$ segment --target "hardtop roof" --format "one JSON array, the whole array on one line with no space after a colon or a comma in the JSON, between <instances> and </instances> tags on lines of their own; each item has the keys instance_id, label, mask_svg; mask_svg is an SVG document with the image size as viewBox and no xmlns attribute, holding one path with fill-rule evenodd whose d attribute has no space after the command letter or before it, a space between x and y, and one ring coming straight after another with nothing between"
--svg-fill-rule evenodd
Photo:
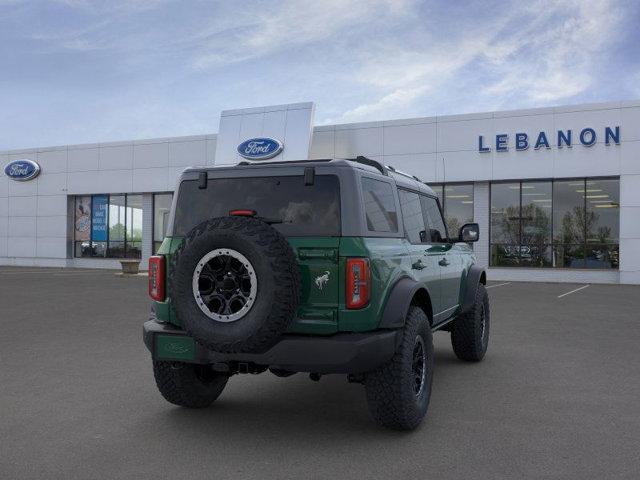
<instances>
[{"instance_id":1,"label":"hardtop roof","mask_svg":"<svg viewBox=\"0 0 640 480\"><path fill-rule=\"evenodd\" d=\"M434 192L429 185L412 175L398 170L391 166L387 166L377 161L363 157L358 157L358 159L339 158L315 159L309 160L277 161L249 162L245 161L232 165L220 165L196 167L188 167L183 173L199 172L206 171L225 171L236 170L246 172L246 171L263 169L268 166L270 168L311 167L324 167L329 166L333 167L357 169L384 178L390 178L400 187L421 191L435 197ZM365 164L360 159L366 160Z\"/></svg>"}]
</instances>

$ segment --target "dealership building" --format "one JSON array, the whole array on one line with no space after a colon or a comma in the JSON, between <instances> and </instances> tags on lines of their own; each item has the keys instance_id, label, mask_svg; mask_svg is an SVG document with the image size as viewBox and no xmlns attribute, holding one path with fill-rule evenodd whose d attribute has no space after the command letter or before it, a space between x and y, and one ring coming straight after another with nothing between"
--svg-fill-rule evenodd
<instances>
[{"instance_id":1,"label":"dealership building","mask_svg":"<svg viewBox=\"0 0 640 480\"><path fill-rule=\"evenodd\" d=\"M640 284L640 100L609 103L315 126L313 102L225 111L221 114L218 134L24 149L0 152L0 265L118 268L120 258L141 258L144 264L163 239L176 182L185 167L231 164L244 160L242 149L252 140L277 143L277 154L267 161L367 157L416 176L430 185L439 197L451 236L466 222L478 222L482 237L473 247L479 263L487 267L490 279Z\"/></svg>"}]
</instances>

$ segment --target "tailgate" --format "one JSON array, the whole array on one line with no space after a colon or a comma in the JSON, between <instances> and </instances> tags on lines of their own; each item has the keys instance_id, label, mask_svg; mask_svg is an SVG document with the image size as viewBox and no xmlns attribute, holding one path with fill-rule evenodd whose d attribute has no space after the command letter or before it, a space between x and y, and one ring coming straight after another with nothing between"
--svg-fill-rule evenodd
<instances>
[{"instance_id":1,"label":"tailgate","mask_svg":"<svg viewBox=\"0 0 640 480\"><path fill-rule=\"evenodd\" d=\"M330 334L338 332L338 315L340 287L343 281L339 267L339 245L340 239L336 237L292 237L287 239L294 250L300 270L301 280L301 296L296 320L290 327L289 332L313 334Z\"/></svg>"}]
</instances>

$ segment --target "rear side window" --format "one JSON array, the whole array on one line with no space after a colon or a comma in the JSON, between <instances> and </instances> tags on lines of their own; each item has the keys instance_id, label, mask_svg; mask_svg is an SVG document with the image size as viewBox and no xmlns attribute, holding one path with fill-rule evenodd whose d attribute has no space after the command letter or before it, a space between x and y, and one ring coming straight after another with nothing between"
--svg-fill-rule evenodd
<instances>
[{"instance_id":1,"label":"rear side window","mask_svg":"<svg viewBox=\"0 0 640 480\"><path fill-rule=\"evenodd\" d=\"M425 216L425 221L428 226L428 232L427 239L432 242L441 243L447 240L447 235L445 226L439 206L435 198L421 195L422 209Z\"/></svg>"},{"instance_id":2,"label":"rear side window","mask_svg":"<svg viewBox=\"0 0 640 480\"><path fill-rule=\"evenodd\" d=\"M367 226L369 231L394 233L398 231L398 223L393 188L389 183L369 178L362 178L362 185Z\"/></svg>"},{"instance_id":3,"label":"rear side window","mask_svg":"<svg viewBox=\"0 0 640 480\"><path fill-rule=\"evenodd\" d=\"M199 189L197 180L183 181L180 186L174 218L173 235L184 236L196 225L208 219L229 215L229 210L242 209L256 210L258 216L275 221L272 226L286 236L340 236L340 191L338 178L333 175L315 175L314 185L305 185L303 176L257 177L245 178L209 179L207 189Z\"/></svg>"},{"instance_id":4,"label":"rear side window","mask_svg":"<svg viewBox=\"0 0 640 480\"><path fill-rule=\"evenodd\" d=\"M416 193L403 190L399 190L400 203L405 232L410 242L414 244L421 243L425 240L425 219L422 210L420 196Z\"/></svg>"}]
</instances>

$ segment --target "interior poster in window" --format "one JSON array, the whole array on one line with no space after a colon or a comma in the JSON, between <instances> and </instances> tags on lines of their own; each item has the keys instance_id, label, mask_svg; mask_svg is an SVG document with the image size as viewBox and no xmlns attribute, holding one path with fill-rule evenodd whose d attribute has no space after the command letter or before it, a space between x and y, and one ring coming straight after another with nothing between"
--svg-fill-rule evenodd
<instances>
[{"instance_id":1,"label":"interior poster in window","mask_svg":"<svg viewBox=\"0 0 640 480\"><path fill-rule=\"evenodd\" d=\"M93 242L100 242L107 241L107 223L108 195L94 195L92 205L92 238Z\"/></svg>"},{"instance_id":2,"label":"interior poster in window","mask_svg":"<svg viewBox=\"0 0 640 480\"><path fill-rule=\"evenodd\" d=\"M80 197L76 197L75 216L75 233L74 237L76 241L90 241L91 221L91 196L82 196Z\"/></svg>"}]
</instances>

